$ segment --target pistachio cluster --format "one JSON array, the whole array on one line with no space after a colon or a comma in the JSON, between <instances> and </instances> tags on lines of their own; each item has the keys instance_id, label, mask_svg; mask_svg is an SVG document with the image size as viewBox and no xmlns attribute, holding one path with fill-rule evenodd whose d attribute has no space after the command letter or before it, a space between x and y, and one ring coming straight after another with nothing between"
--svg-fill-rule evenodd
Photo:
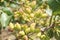
<instances>
[{"instance_id":1,"label":"pistachio cluster","mask_svg":"<svg viewBox=\"0 0 60 40\"><path fill-rule=\"evenodd\" d=\"M6 25L7 28L10 33L11 31L11 35L12 33L16 38L16 40L50 40L50 38L57 36L56 38L58 38L56 39L60 38L60 16L57 16L60 14L56 15L51 13L54 13L52 9L51 9L49 4L51 1L49 0L0 0L0 4L2 9L1 10L3 15L2 16L1 18L0 16L1 20L0 18L0 24L2 27L3 24ZM57 0L52 0L55 1ZM7 39L10 40L12 39ZM47 2L49 1L49 3ZM52 8L54 8L53 6ZM1 16L1 13L0 15ZM4 19L6 20L3 20ZM1 24L2 22L2 25Z\"/></svg>"}]
</instances>

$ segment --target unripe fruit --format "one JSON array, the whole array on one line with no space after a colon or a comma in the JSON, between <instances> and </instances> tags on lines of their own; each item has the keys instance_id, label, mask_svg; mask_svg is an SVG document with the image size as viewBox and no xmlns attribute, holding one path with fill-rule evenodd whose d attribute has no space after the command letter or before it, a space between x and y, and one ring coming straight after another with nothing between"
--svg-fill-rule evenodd
<instances>
[{"instance_id":1,"label":"unripe fruit","mask_svg":"<svg viewBox=\"0 0 60 40\"><path fill-rule=\"evenodd\" d=\"M40 37L41 36L41 32L40 31L37 35L37 37Z\"/></svg>"},{"instance_id":2,"label":"unripe fruit","mask_svg":"<svg viewBox=\"0 0 60 40\"><path fill-rule=\"evenodd\" d=\"M25 32L24 31L21 31L20 30L19 35L24 36L25 34Z\"/></svg>"},{"instance_id":3,"label":"unripe fruit","mask_svg":"<svg viewBox=\"0 0 60 40\"><path fill-rule=\"evenodd\" d=\"M35 27L36 23L33 23L29 26Z\"/></svg>"},{"instance_id":4,"label":"unripe fruit","mask_svg":"<svg viewBox=\"0 0 60 40\"><path fill-rule=\"evenodd\" d=\"M41 38L45 38L46 36L45 35L41 35Z\"/></svg>"},{"instance_id":5,"label":"unripe fruit","mask_svg":"<svg viewBox=\"0 0 60 40\"><path fill-rule=\"evenodd\" d=\"M14 28L14 24L12 23L10 23L9 26L9 28L13 29Z\"/></svg>"},{"instance_id":6,"label":"unripe fruit","mask_svg":"<svg viewBox=\"0 0 60 40\"><path fill-rule=\"evenodd\" d=\"M30 5L32 5L30 6L34 8L36 5L36 1L32 1Z\"/></svg>"},{"instance_id":7,"label":"unripe fruit","mask_svg":"<svg viewBox=\"0 0 60 40\"><path fill-rule=\"evenodd\" d=\"M26 8L26 12L31 13L31 9L32 10L29 6L29 8Z\"/></svg>"},{"instance_id":8,"label":"unripe fruit","mask_svg":"<svg viewBox=\"0 0 60 40\"><path fill-rule=\"evenodd\" d=\"M35 17L34 16L33 12L32 14L30 14L31 17Z\"/></svg>"},{"instance_id":9,"label":"unripe fruit","mask_svg":"<svg viewBox=\"0 0 60 40\"><path fill-rule=\"evenodd\" d=\"M43 13L41 9L38 9L34 12L39 13Z\"/></svg>"},{"instance_id":10,"label":"unripe fruit","mask_svg":"<svg viewBox=\"0 0 60 40\"><path fill-rule=\"evenodd\" d=\"M32 32L34 32L36 23L32 23L30 26L31 33Z\"/></svg>"},{"instance_id":11,"label":"unripe fruit","mask_svg":"<svg viewBox=\"0 0 60 40\"><path fill-rule=\"evenodd\" d=\"M18 18L19 14L15 14L14 17L17 18Z\"/></svg>"},{"instance_id":12,"label":"unripe fruit","mask_svg":"<svg viewBox=\"0 0 60 40\"><path fill-rule=\"evenodd\" d=\"M40 23L43 24L44 24L44 21L40 20Z\"/></svg>"},{"instance_id":13,"label":"unripe fruit","mask_svg":"<svg viewBox=\"0 0 60 40\"><path fill-rule=\"evenodd\" d=\"M48 16L47 14L42 14L41 17L44 18Z\"/></svg>"},{"instance_id":14,"label":"unripe fruit","mask_svg":"<svg viewBox=\"0 0 60 40\"><path fill-rule=\"evenodd\" d=\"M15 11L17 12L14 12L14 16L15 20L18 20L19 16L20 16L20 12L19 11Z\"/></svg>"},{"instance_id":15,"label":"unripe fruit","mask_svg":"<svg viewBox=\"0 0 60 40\"><path fill-rule=\"evenodd\" d=\"M16 23L14 29L19 30L21 30L21 27L19 23Z\"/></svg>"},{"instance_id":16,"label":"unripe fruit","mask_svg":"<svg viewBox=\"0 0 60 40\"><path fill-rule=\"evenodd\" d=\"M24 37L23 35L23 39L25 40L28 40L28 38L26 34Z\"/></svg>"},{"instance_id":17,"label":"unripe fruit","mask_svg":"<svg viewBox=\"0 0 60 40\"><path fill-rule=\"evenodd\" d=\"M25 31L26 35L27 34L30 32L30 28L27 28Z\"/></svg>"},{"instance_id":18,"label":"unripe fruit","mask_svg":"<svg viewBox=\"0 0 60 40\"><path fill-rule=\"evenodd\" d=\"M10 23L8 27L8 31L13 32L14 30L13 31L14 27L14 24L12 23Z\"/></svg>"},{"instance_id":19,"label":"unripe fruit","mask_svg":"<svg viewBox=\"0 0 60 40\"><path fill-rule=\"evenodd\" d=\"M21 14L19 13L21 12L18 11L14 12L14 14L15 15L19 16Z\"/></svg>"},{"instance_id":20,"label":"unripe fruit","mask_svg":"<svg viewBox=\"0 0 60 40\"><path fill-rule=\"evenodd\" d=\"M22 24L22 29L25 30L29 27L27 26L29 25L25 24L23 26Z\"/></svg>"},{"instance_id":21,"label":"unripe fruit","mask_svg":"<svg viewBox=\"0 0 60 40\"><path fill-rule=\"evenodd\" d=\"M25 4L26 2L26 7L29 6L30 6L30 1L26 0Z\"/></svg>"},{"instance_id":22,"label":"unripe fruit","mask_svg":"<svg viewBox=\"0 0 60 40\"><path fill-rule=\"evenodd\" d=\"M20 13L21 12L17 11L13 13L15 14L15 15Z\"/></svg>"}]
</instances>

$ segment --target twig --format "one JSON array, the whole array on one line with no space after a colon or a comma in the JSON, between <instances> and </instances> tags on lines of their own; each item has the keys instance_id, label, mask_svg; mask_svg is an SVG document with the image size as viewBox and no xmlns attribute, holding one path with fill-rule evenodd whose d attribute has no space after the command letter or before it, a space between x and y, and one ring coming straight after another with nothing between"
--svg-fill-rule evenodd
<instances>
[{"instance_id":1,"label":"twig","mask_svg":"<svg viewBox=\"0 0 60 40\"><path fill-rule=\"evenodd\" d=\"M51 28L54 28L55 24L55 20L56 16L55 14L54 21L51 25L52 18L51 16L50 22L50 26L41 28L41 32L45 33L43 32Z\"/></svg>"},{"instance_id":2,"label":"twig","mask_svg":"<svg viewBox=\"0 0 60 40\"><path fill-rule=\"evenodd\" d=\"M47 30L51 28L54 28L55 24L54 22L53 25L52 23L49 27L45 27L41 28L41 32L43 33Z\"/></svg>"},{"instance_id":3,"label":"twig","mask_svg":"<svg viewBox=\"0 0 60 40\"><path fill-rule=\"evenodd\" d=\"M28 36L29 39L34 40L32 38Z\"/></svg>"}]
</instances>

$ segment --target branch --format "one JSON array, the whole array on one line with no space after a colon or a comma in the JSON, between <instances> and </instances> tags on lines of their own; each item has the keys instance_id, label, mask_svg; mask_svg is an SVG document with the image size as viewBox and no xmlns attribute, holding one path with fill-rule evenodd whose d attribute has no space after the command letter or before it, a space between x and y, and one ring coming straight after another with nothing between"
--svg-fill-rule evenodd
<instances>
[{"instance_id":1,"label":"branch","mask_svg":"<svg viewBox=\"0 0 60 40\"><path fill-rule=\"evenodd\" d=\"M47 30L51 28L54 28L55 24L55 22L53 22L50 26L41 28L41 32L43 33Z\"/></svg>"},{"instance_id":2,"label":"branch","mask_svg":"<svg viewBox=\"0 0 60 40\"><path fill-rule=\"evenodd\" d=\"M41 32L44 33L44 31L45 31L51 28L54 28L55 24L55 22L56 14L54 18L53 17L53 15L52 15L50 20L50 25L47 27L41 28ZM52 21L52 17L53 19L54 20L53 23L51 23Z\"/></svg>"}]
</instances>

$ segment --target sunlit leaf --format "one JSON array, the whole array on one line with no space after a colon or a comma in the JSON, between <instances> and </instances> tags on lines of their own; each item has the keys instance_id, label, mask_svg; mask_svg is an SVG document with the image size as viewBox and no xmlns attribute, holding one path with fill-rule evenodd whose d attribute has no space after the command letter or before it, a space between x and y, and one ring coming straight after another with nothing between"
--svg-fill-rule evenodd
<instances>
[{"instance_id":1,"label":"sunlit leaf","mask_svg":"<svg viewBox=\"0 0 60 40\"><path fill-rule=\"evenodd\" d=\"M11 18L11 17L6 14L7 13L2 13L1 16L1 25L4 27L6 27L8 24Z\"/></svg>"}]
</instances>

